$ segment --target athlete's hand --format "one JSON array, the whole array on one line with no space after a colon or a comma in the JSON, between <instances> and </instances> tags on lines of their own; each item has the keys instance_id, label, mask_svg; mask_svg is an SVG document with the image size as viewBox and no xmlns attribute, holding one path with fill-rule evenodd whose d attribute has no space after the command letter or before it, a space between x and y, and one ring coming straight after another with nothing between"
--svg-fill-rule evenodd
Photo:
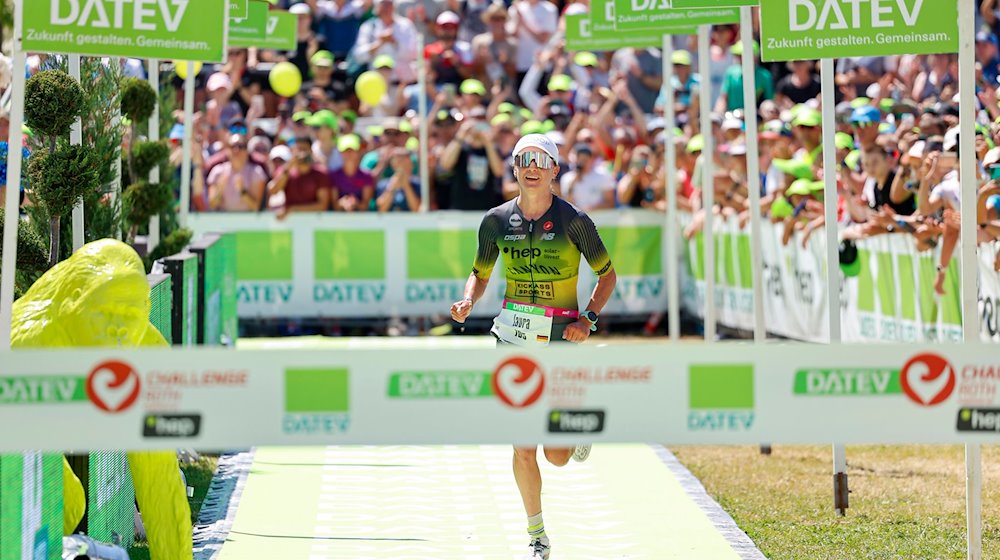
<instances>
[{"instance_id":1,"label":"athlete's hand","mask_svg":"<svg viewBox=\"0 0 1000 560\"><path fill-rule=\"evenodd\" d=\"M459 323L464 323L471 312L473 305L471 301L467 299L462 300L454 303L451 307L451 315L454 320Z\"/></svg>"},{"instance_id":2,"label":"athlete's hand","mask_svg":"<svg viewBox=\"0 0 1000 560\"><path fill-rule=\"evenodd\" d=\"M579 320L567 326L563 334L563 339L575 343L584 343L589 337L591 332L590 327L590 323L584 320Z\"/></svg>"}]
</instances>

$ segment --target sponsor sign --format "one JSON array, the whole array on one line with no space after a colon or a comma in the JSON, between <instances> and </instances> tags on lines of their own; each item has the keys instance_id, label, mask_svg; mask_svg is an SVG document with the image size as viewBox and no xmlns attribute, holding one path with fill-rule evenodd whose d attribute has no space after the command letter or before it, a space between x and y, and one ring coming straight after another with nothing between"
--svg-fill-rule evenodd
<instances>
[{"instance_id":1,"label":"sponsor sign","mask_svg":"<svg viewBox=\"0 0 1000 560\"><path fill-rule=\"evenodd\" d=\"M350 376L347 368L306 368L302 369L286 369L284 373L284 407L285 413L282 425L283 433L290 435L317 436L339 435L347 433L350 428L351 419L350 408Z\"/></svg>"},{"instance_id":2,"label":"sponsor sign","mask_svg":"<svg viewBox=\"0 0 1000 560\"><path fill-rule=\"evenodd\" d=\"M570 51L590 51L595 52L608 51L631 47L640 48L655 47L662 44L661 34L654 33L616 34L612 23L605 23L599 28L587 14L566 15L566 49ZM609 28L611 33L605 31Z\"/></svg>"},{"instance_id":3,"label":"sponsor sign","mask_svg":"<svg viewBox=\"0 0 1000 560\"><path fill-rule=\"evenodd\" d=\"M697 9L673 9L671 3L666 0L614 0L615 17L614 24L615 28L620 31L641 30L660 30L673 28L715 24L738 23L740 18L739 9L733 8L721 7Z\"/></svg>"},{"instance_id":4,"label":"sponsor sign","mask_svg":"<svg viewBox=\"0 0 1000 560\"><path fill-rule=\"evenodd\" d=\"M514 356L500 363L494 371L492 377L492 389L504 404L514 408L524 408L532 405L542 397L545 389L545 375L540 365L534 359L524 356Z\"/></svg>"},{"instance_id":5,"label":"sponsor sign","mask_svg":"<svg viewBox=\"0 0 1000 560\"><path fill-rule=\"evenodd\" d=\"M257 46L262 48L289 51L296 50L297 46L297 16L283 11L269 11L268 14L265 37Z\"/></svg>"},{"instance_id":6,"label":"sponsor sign","mask_svg":"<svg viewBox=\"0 0 1000 560\"><path fill-rule=\"evenodd\" d=\"M78 402L86 402L88 398L85 388L86 384L86 378L82 376L24 376L20 377L0 377L0 405L47 404L52 404Z\"/></svg>"},{"instance_id":7,"label":"sponsor sign","mask_svg":"<svg viewBox=\"0 0 1000 560\"><path fill-rule=\"evenodd\" d=\"M900 384L900 371L892 369L862 368L818 369L799 369L795 375L793 394L801 396L878 396L903 394Z\"/></svg>"},{"instance_id":8,"label":"sponsor sign","mask_svg":"<svg viewBox=\"0 0 1000 560\"><path fill-rule=\"evenodd\" d=\"M249 3L250 0L228 0L229 11L228 15L230 19L244 19L248 17Z\"/></svg>"},{"instance_id":9,"label":"sponsor sign","mask_svg":"<svg viewBox=\"0 0 1000 560\"><path fill-rule=\"evenodd\" d=\"M109 413L116 413L124 411L133 405L139 397L141 390L141 383L139 374L130 364L116 360L109 360L97 365L89 374L86 381L86 392L91 402L100 409Z\"/></svg>"},{"instance_id":10,"label":"sponsor sign","mask_svg":"<svg viewBox=\"0 0 1000 560\"><path fill-rule=\"evenodd\" d=\"M210 62L224 62L226 55L226 37L228 25L229 0L140 0L33 0L23 14L23 49L28 52L71 53L90 55L161 59L196 60Z\"/></svg>"},{"instance_id":11,"label":"sponsor sign","mask_svg":"<svg viewBox=\"0 0 1000 560\"><path fill-rule=\"evenodd\" d=\"M758 6L761 0L672 0L671 5L673 9L688 8L702 8L725 7L752 6Z\"/></svg>"},{"instance_id":12,"label":"sponsor sign","mask_svg":"<svg viewBox=\"0 0 1000 560\"><path fill-rule=\"evenodd\" d=\"M581 410L557 409L550 412L548 418L548 433L589 434L601 433L604 429L606 414L604 410Z\"/></svg>"},{"instance_id":13,"label":"sponsor sign","mask_svg":"<svg viewBox=\"0 0 1000 560\"><path fill-rule=\"evenodd\" d=\"M248 4L248 15L241 19L234 19L230 21L229 37L228 44L234 47L252 47L260 45L266 37L268 18L268 4L262 1L250 0Z\"/></svg>"},{"instance_id":14,"label":"sponsor sign","mask_svg":"<svg viewBox=\"0 0 1000 560\"><path fill-rule=\"evenodd\" d=\"M202 416L198 414L153 414L146 415L143 421L143 437L150 438L184 438L195 437L200 433Z\"/></svg>"},{"instance_id":15,"label":"sponsor sign","mask_svg":"<svg viewBox=\"0 0 1000 560\"><path fill-rule=\"evenodd\" d=\"M863 2L855 0L761 0L761 13L762 57L764 61L774 61L859 56L880 56L912 54L953 53L958 51L958 2L945 2L930 0L874 0Z\"/></svg>"},{"instance_id":16,"label":"sponsor sign","mask_svg":"<svg viewBox=\"0 0 1000 560\"><path fill-rule=\"evenodd\" d=\"M1000 408L963 408L959 410L956 427L959 432L986 432L995 433L1000 432Z\"/></svg>"},{"instance_id":17,"label":"sponsor sign","mask_svg":"<svg viewBox=\"0 0 1000 560\"><path fill-rule=\"evenodd\" d=\"M753 427L755 418L754 369L753 365L726 364L724 365L690 365L689 370L689 402L688 429L692 431L712 431L733 432L750 431Z\"/></svg>"},{"instance_id":18,"label":"sponsor sign","mask_svg":"<svg viewBox=\"0 0 1000 560\"><path fill-rule=\"evenodd\" d=\"M493 397L492 380L492 372L486 371L405 371L395 372L390 375L387 391L387 397L397 399L445 399Z\"/></svg>"}]
</instances>

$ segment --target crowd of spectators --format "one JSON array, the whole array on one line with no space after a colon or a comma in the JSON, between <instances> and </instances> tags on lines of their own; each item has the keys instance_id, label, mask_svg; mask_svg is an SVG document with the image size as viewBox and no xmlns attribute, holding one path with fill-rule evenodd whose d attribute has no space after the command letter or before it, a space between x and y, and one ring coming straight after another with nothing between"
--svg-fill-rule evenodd
<instances>
[{"instance_id":1,"label":"crowd of spectators","mask_svg":"<svg viewBox=\"0 0 1000 560\"><path fill-rule=\"evenodd\" d=\"M738 24L712 27L709 76L700 76L694 36L674 36L674 75L664 80L660 48L624 49L613 52L567 52L562 32L564 15L588 10L586 2L455 0L271 0L274 8L298 14L298 47L292 52L231 48L227 63L205 67L197 79L192 205L196 211L253 212L362 212L419 211L424 191L430 210L485 210L517 195L518 188L507 161L520 134L547 133L560 148L563 162L555 191L584 210L638 207L665 210L665 127L674 130L679 206L695 216L685 234L693 235L703 222L704 158L714 159L715 212L748 221L749 209L740 32ZM755 43L755 79L760 127L761 213L784 227L786 244L799 230L802 244L824 224L822 180L825 172L837 173L838 218L848 238L907 233L921 251L942 244L941 271L956 246L960 206L957 54L843 58L836 61L836 170L823 170L818 62L762 63ZM976 151L978 172L976 220L980 242L1000 237L1000 41L1000 14L996 0L981 0L975 37L977 118ZM284 59L298 66L305 80L299 93L288 100L271 92L267 77L271 66ZM387 93L373 107L358 101L353 82L364 71L379 72L387 82ZM429 122L427 189L420 183L419 129L423 117ZM674 88L676 123L664 122L665 88ZM182 118L170 133L175 163L181 161ZM712 131L700 131L698 115L703 102L713 108ZM128 60L124 72L143 77L143 64ZM45 67L46 56L32 56L29 73ZM712 99L700 100L700 83L708 79ZM712 154L703 153L704 133L714 137ZM418 85L421 55L426 65L426 87ZM423 95L427 114L418 114Z\"/></svg>"}]
</instances>

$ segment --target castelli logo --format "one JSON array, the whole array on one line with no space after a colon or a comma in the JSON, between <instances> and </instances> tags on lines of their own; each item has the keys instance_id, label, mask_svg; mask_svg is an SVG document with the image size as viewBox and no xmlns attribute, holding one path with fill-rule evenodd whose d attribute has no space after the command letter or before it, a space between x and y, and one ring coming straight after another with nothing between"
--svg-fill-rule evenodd
<instances>
[{"instance_id":1,"label":"castelli logo","mask_svg":"<svg viewBox=\"0 0 1000 560\"><path fill-rule=\"evenodd\" d=\"M530 358L522 356L514 356L499 364L492 374L492 386L495 394L507 405L516 408L525 408L537 402L544 392L545 378L540 365Z\"/></svg>"},{"instance_id":2,"label":"castelli logo","mask_svg":"<svg viewBox=\"0 0 1000 560\"><path fill-rule=\"evenodd\" d=\"M953 393L956 383L956 374L952 365L942 356L932 353L924 353L913 357L905 364L900 372L900 381L902 389L909 399L922 406L935 406L945 401Z\"/></svg>"},{"instance_id":3,"label":"castelli logo","mask_svg":"<svg viewBox=\"0 0 1000 560\"><path fill-rule=\"evenodd\" d=\"M551 230L554 226L553 222L551 221L546 221L543 225L543 230L547 232Z\"/></svg>"},{"instance_id":4,"label":"castelli logo","mask_svg":"<svg viewBox=\"0 0 1000 560\"><path fill-rule=\"evenodd\" d=\"M113 413L124 411L133 405L139 397L141 386L140 377L133 367L123 362L110 360L97 365L89 374L86 383L86 393L91 402L100 409L106 412Z\"/></svg>"}]
</instances>

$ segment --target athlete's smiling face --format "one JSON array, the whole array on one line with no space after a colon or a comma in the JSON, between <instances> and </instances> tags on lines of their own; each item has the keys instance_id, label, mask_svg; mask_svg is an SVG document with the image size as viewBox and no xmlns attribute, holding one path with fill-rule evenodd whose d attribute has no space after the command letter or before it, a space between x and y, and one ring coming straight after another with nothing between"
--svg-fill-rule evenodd
<instances>
[{"instance_id":1,"label":"athlete's smiling face","mask_svg":"<svg viewBox=\"0 0 1000 560\"><path fill-rule=\"evenodd\" d=\"M559 167L552 158L541 149L534 147L528 147L521 151L515 159L514 163L517 180L522 189L548 189L558 175ZM546 168L545 162L548 162L548 168ZM532 160L526 162L526 158ZM544 163L540 167L539 162Z\"/></svg>"}]
</instances>

